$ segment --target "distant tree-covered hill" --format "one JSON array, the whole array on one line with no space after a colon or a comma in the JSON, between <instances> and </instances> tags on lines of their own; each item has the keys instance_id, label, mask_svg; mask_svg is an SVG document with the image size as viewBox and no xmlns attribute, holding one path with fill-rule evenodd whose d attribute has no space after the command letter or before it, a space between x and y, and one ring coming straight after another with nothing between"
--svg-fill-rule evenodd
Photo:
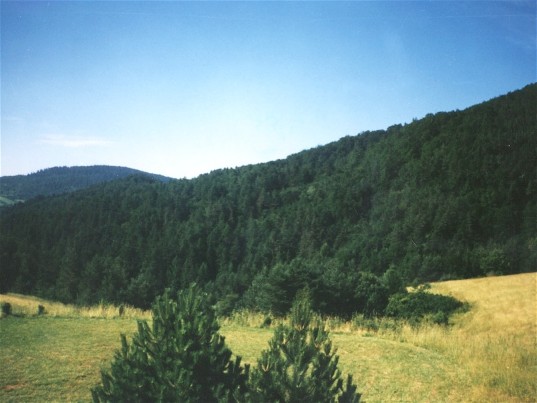
<instances>
[{"instance_id":1,"label":"distant tree-covered hill","mask_svg":"<svg viewBox=\"0 0 537 403\"><path fill-rule=\"evenodd\" d=\"M406 125L397 125L381 131L367 132L299 153L280 161L216 171L191 180L175 180L165 183L146 177L131 177L63 195L36 199L3 210L0 214L0 291L16 291L83 303L104 300L146 306L167 287L178 290L195 281L217 294L219 309L225 312L239 306L284 313L298 289L308 286L319 311L349 315L355 312L374 314L386 306L387 298L407 283L536 270L537 266L537 139L536 126L537 84L523 89L461 111L434 114Z\"/></svg>"},{"instance_id":2,"label":"distant tree-covered hill","mask_svg":"<svg viewBox=\"0 0 537 403\"><path fill-rule=\"evenodd\" d=\"M26 175L6 176L0 177L0 199L4 198L4 204L12 204L12 202L23 201L39 196L47 196L71 192L85 188L93 185L118 179L133 175L148 175L162 181L167 181L170 179L163 176L152 174L129 168L110 166L77 166L73 167L57 167L45 169L31 174Z\"/></svg>"}]
</instances>

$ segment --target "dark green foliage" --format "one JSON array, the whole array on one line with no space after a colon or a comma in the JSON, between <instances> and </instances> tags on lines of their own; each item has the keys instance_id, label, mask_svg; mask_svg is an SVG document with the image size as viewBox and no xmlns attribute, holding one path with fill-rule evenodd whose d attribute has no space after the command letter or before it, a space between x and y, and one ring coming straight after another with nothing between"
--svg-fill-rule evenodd
<instances>
[{"instance_id":1,"label":"dark green foliage","mask_svg":"<svg viewBox=\"0 0 537 403\"><path fill-rule=\"evenodd\" d=\"M280 325L275 331L273 338L269 342L269 349L262 352L256 368L252 369L250 384L251 399L256 402L358 402L360 398L349 374L345 384L337 367L339 358L335 353L327 332L319 320L315 319L311 307L310 296L306 293L300 293L291 309L289 326Z\"/></svg>"},{"instance_id":2,"label":"dark green foliage","mask_svg":"<svg viewBox=\"0 0 537 403\"><path fill-rule=\"evenodd\" d=\"M7 302L3 302L2 304L1 302L1 312L3 317L8 316L12 314L12 308L11 304Z\"/></svg>"},{"instance_id":3,"label":"dark green foliage","mask_svg":"<svg viewBox=\"0 0 537 403\"><path fill-rule=\"evenodd\" d=\"M123 167L103 166L82 166L78 167L57 167L45 169L31 174L26 175L8 176L0 177L0 196L8 197L9 199L21 201L30 199L39 196L45 196L72 192L81 189L97 184L123 178L134 175L144 175L153 179L166 182L171 179L158 175L150 174L137 170Z\"/></svg>"},{"instance_id":4,"label":"dark green foliage","mask_svg":"<svg viewBox=\"0 0 537 403\"><path fill-rule=\"evenodd\" d=\"M387 305L389 295L404 289L401 278L391 268L383 278L370 273L338 267L334 261L320 261L316 263L309 262L302 259L295 259L288 264L279 264L268 270L264 270L254 278L252 285L244 299L246 307L272 313L278 316L283 316L289 312L292 302L299 291L307 287L311 292L314 310L322 314L342 316L349 318L354 314L358 312L371 316L381 314Z\"/></svg>"},{"instance_id":5,"label":"dark green foliage","mask_svg":"<svg viewBox=\"0 0 537 403\"><path fill-rule=\"evenodd\" d=\"M37 314L40 315L44 315L46 313L45 306L44 306L40 304L38 306Z\"/></svg>"},{"instance_id":6,"label":"dark green foliage","mask_svg":"<svg viewBox=\"0 0 537 403\"><path fill-rule=\"evenodd\" d=\"M387 286L382 283L381 279L369 273L360 273L356 290L357 311L369 316L377 315L382 313L388 302L389 295Z\"/></svg>"},{"instance_id":7,"label":"dark green foliage","mask_svg":"<svg viewBox=\"0 0 537 403\"><path fill-rule=\"evenodd\" d=\"M315 311L351 317L356 311L373 317L385 308L388 296L401 291L401 285L451 278L483 276L490 273L507 274L534 270L537 257L537 172L535 168L537 84L462 111L430 115L406 125L396 125L383 131L367 132L268 163L216 171L191 180L176 180L164 183L144 176L129 177L60 196L35 199L0 210L0 292L18 292L83 304L93 304L102 301L146 307L168 286L175 291L196 282L217 295L219 313L224 314L245 306L285 315L298 290L308 285L313 295Z\"/></svg>"},{"instance_id":8,"label":"dark green foliage","mask_svg":"<svg viewBox=\"0 0 537 403\"><path fill-rule=\"evenodd\" d=\"M138 330L129 345L125 336L121 337L122 347L117 353L109 371L102 371L102 385L96 387L92 391L94 401L165 402L198 402L233 401L242 399L246 389L247 373L241 365L239 357L231 359L232 352L225 345L224 338L218 332L219 328L214 311L206 294L202 293L198 286L194 285L178 294L177 300L171 299L169 292L158 298L153 307L153 320L151 328L145 321L138 323Z\"/></svg>"},{"instance_id":9,"label":"dark green foliage","mask_svg":"<svg viewBox=\"0 0 537 403\"><path fill-rule=\"evenodd\" d=\"M450 315L465 306L462 302L450 296L428 293L426 287L420 287L414 292L396 294L391 296L385 312L388 316L410 320L412 322L418 322L425 317L429 317L434 322L440 324L447 324Z\"/></svg>"},{"instance_id":10,"label":"dark green foliage","mask_svg":"<svg viewBox=\"0 0 537 403\"><path fill-rule=\"evenodd\" d=\"M340 270L328 270L324 272L321 281L320 286L314 294L314 301L318 301L315 307L321 313L349 318L356 313L361 313L367 316L374 316L382 314L387 304L390 290L389 285L380 277L368 272L357 271L338 269Z\"/></svg>"},{"instance_id":11,"label":"dark green foliage","mask_svg":"<svg viewBox=\"0 0 537 403\"><path fill-rule=\"evenodd\" d=\"M232 293L223 296L216 304L215 307L216 312L219 317L224 316L230 316L233 311L237 303L239 297L236 293Z\"/></svg>"},{"instance_id":12,"label":"dark green foliage","mask_svg":"<svg viewBox=\"0 0 537 403\"><path fill-rule=\"evenodd\" d=\"M320 274L319 266L311 264L300 259L296 259L287 264L277 264L270 270L262 271L254 280L247 296L246 301L250 308L256 308L266 312L271 312L278 316L282 316L288 313L298 291L306 287L311 290L317 288L319 284Z\"/></svg>"},{"instance_id":13,"label":"dark green foliage","mask_svg":"<svg viewBox=\"0 0 537 403\"><path fill-rule=\"evenodd\" d=\"M264 319L262 324L261 327L264 328L270 327L272 323L272 318L270 316L266 316Z\"/></svg>"}]
</instances>

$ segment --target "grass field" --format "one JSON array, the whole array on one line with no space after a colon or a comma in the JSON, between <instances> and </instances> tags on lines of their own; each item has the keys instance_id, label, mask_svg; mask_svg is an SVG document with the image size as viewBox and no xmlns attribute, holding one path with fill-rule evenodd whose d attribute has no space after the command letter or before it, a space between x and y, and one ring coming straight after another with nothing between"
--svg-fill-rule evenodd
<instances>
[{"instance_id":1,"label":"grass field","mask_svg":"<svg viewBox=\"0 0 537 403\"><path fill-rule=\"evenodd\" d=\"M340 357L340 367L344 373L352 373L366 402L438 402L537 401L537 355L537 273L447 282L433 284L433 291L452 295L471 304L471 310L454 318L454 324L450 328L428 325L416 328L405 325L396 328L379 326L380 330L362 329L355 323L330 322L331 336ZM100 381L100 368L108 365L119 345L119 333L132 334L136 328L136 318L148 319L148 313L129 309L120 318L115 307L103 305L82 309L16 295L0 295L0 301L11 302L15 316L0 320L0 401L82 401L90 399L90 388ZM272 329L261 328L262 316L243 316L223 321L222 332L234 353L242 356L245 362L254 363L272 335ZM38 303L46 306L47 314L43 316L36 315Z\"/></svg>"}]
</instances>

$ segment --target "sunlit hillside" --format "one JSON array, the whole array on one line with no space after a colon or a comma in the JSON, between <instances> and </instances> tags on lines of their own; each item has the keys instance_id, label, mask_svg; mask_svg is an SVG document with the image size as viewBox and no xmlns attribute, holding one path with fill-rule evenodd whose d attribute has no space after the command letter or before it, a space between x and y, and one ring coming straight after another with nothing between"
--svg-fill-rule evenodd
<instances>
[{"instance_id":1,"label":"sunlit hillside","mask_svg":"<svg viewBox=\"0 0 537 403\"><path fill-rule=\"evenodd\" d=\"M537 272L517 275L490 277L468 280L442 282L433 284L433 290L440 293L449 294L459 299L471 302L473 309L458 321L459 326L469 334L491 333L500 334L507 334L535 338L537 334L537 325L536 321L537 309L536 291L537 287Z\"/></svg>"},{"instance_id":2,"label":"sunlit hillside","mask_svg":"<svg viewBox=\"0 0 537 403\"><path fill-rule=\"evenodd\" d=\"M455 358L468 373L472 386L468 399L478 401L537 401L537 273L524 274L444 282L433 284L433 291L450 295L470 303L471 310L455 319L454 327L448 331L434 330L423 332L405 332L405 340L413 344L437 350L446 355Z\"/></svg>"}]
</instances>

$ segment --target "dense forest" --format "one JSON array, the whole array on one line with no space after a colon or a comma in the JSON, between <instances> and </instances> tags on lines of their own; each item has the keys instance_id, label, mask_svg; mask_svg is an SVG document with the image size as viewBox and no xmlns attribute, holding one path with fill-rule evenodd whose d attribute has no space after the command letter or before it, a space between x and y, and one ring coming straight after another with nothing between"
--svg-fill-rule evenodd
<instances>
[{"instance_id":1,"label":"dense forest","mask_svg":"<svg viewBox=\"0 0 537 403\"><path fill-rule=\"evenodd\" d=\"M15 202L27 200L39 196L47 196L61 194L83 189L90 186L101 183L119 179L134 175L147 175L155 179L167 182L170 178L154 174L150 174L137 170L125 167L101 166L96 165L87 167L57 167L45 169L28 175L4 176L0 177L0 197Z\"/></svg>"},{"instance_id":2,"label":"dense forest","mask_svg":"<svg viewBox=\"0 0 537 403\"><path fill-rule=\"evenodd\" d=\"M537 139L536 126L537 84L461 111L432 114L406 125L397 125L381 131L366 132L268 163L215 171L194 179L163 182L147 176L133 176L63 195L38 198L1 210L0 243L0 291L14 291L79 303L124 302L146 308L165 288L180 289L196 281L218 297L218 306L224 313L240 306L279 313L287 311L297 291L308 286L318 310L331 314L374 313L386 305L388 297L405 285L435 280L532 271L537 268Z\"/></svg>"}]
</instances>

